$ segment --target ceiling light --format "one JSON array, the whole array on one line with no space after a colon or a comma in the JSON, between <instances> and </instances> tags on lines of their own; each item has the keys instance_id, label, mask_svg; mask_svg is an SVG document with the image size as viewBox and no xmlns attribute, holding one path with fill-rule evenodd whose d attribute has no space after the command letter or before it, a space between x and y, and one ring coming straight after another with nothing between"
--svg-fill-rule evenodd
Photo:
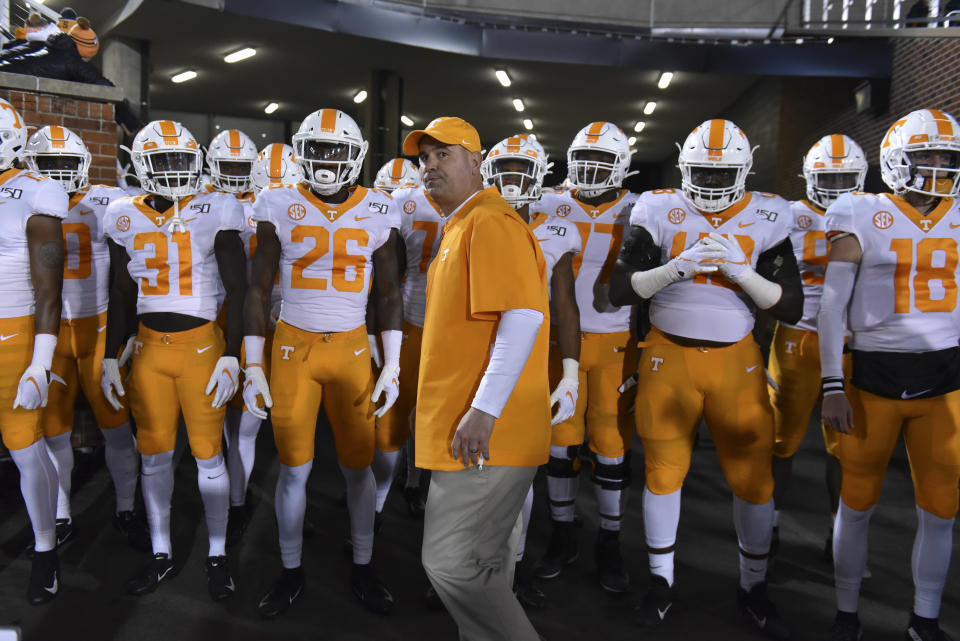
<instances>
[{"instance_id":1,"label":"ceiling light","mask_svg":"<svg viewBox=\"0 0 960 641\"><path fill-rule=\"evenodd\" d=\"M279 104L275 102L270 102L265 108L264 110L266 114L271 114L275 112L279 108Z\"/></svg>"},{"instance_id":2,"label":"ceiling light","mask_svg":"<svg viewBox=\"0 0 960 641\"><path fill-rule=\"evenodd\" d=\"M241 61L254 56L257 52L256 48L246 47L229 54L224 57L224 62L229 63L233 63Z\"/></svg>"},{"instance_id":3,"label":"ceiling light","mask_svg":"<svg viewBox=\"0 0 960 641\"><path fill-rule=\"evenodd\" d=\"M826 42L828 44L833 44L835 40L832 36L828 38Z\"/></svg>"},{"instance_id":4,"label":"ceiling light","mask_svg":"<svg viewBox=\"0 0 960 641\"><path fill-rule=\"evenodd\" d=\"M182 83L193 79L197 77L198 73L192 70L188 70L175 75L170 79L175 83Z\"/></svg>"},{"instance_id":5,"label":"ceiling light","mask_svg":"<svg viewBox=\"0 0 960 641\"><path fill-rule=\"evenodd\" d=\"M414 121L406 115L401 115L400 119L402 124L407 127L413 127L414 125Z\"/></svg>"},{"instance_id":6,"label":"ceiling light","mask_svg":"<svg viewBox=\"0 0 960 641\"><path fill-rule=\"evenodd\" d=\"M669 85L672 80L673 76L673 72L663 72L660 76L658 83L658 89L666 89Z\"/></svg>"},{"instance_id":7,"label":"ceiling light","mask_svg":"<svg viewBox=\"0 0 960 641\"><path fill-rule=\"evenodd\" d=\"M645 122L643 121L637 121L634 127L634 131L637 133L641 133L645 126Z\"/></svg>"},{"instance_id":8,"label":"ceiling light","mask_svg":"<svg viewBox=\"0 0 960 641\"><path fill-rule=\"evenodd\" d=\"M353 101L358 104L362 103L366 99L368 94L366 90L361 90L355 94L353 98Z\"/></svg>"},{"instance_id":9,"label":"ceiling light","mask_svg":"<svg viewBox=\"0 0 960 641\"><path fill-rule=\"evenodd\" d=\"M656 108L657 104L655 101L647 101L644 107L643 113L648 116L653 114Z\"/></svg>"},{"instance_id":10,"label":"ceiling light","mask_svg":"<svg viewBox=\"0 0 960 641\"><path fill-rule=\"evenodd\" d=\"M517 112L523 112L525 108L522 99L518 98L514 98L512 102Z\"/></svg>"},{"instance_id":11,"label":"ceiling light","mask_svg":"<svg viewBox=\"0 0 960 641\"><path fill-rule=\"evenodd\" d=\"M533 123L531 119L528 118L523 120L523 124L526 130L531 130L533 129Z\"/></svg>"},{"instance_id":12,"label":"ceiling light","mask_svg":"<svg viewBox=\"0 0 960 641\"><path fill-rule=\"evenodd\" d=\"M805 40L801 37L797 37L795 41L795 44L800 45L802 45L804 41Z\"/></svg>"},{"instance_id":13,"label":"ceiling light","mask_svg":"<svg viewBox=\"0 0 960 641\"><path fill-rule=\"evenodd\" d=\"M630 147L634 147L638 139L634 136L632 136L628 138L628 143Z\"/></svg>"},{"instance_id":14,"label":"ceiling light","mask_svg":"<svg viewBox=\"0 0 960 641\"><path fill-rule=\"evenodd\" d=\"M511 78L505 70L499 69L495 71L496 77L502 86L507 87L511 86Z\"/></svg>"}]
</instances>

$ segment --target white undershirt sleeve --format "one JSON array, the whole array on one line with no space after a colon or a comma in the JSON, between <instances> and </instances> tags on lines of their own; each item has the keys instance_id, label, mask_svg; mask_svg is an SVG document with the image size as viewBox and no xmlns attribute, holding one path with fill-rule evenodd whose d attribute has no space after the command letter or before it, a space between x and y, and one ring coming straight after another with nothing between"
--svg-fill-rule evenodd
<instances>
[{"instance_id":1,"label":"white undershirt sleeve","mask_svg":"<svg viewBox=\"0 0 960 641\"><path fill-rule=\"evenodd\" d=\"M515 309L504 311L501 315L489 363L470 406L499 418L520 377L532 350L544 317L541 312L530 309Z\"/></svg>"},{"instance_id":2,"label":"white undershirt sleeve","mask_svg":"<svg viewBox=\"0 0 960 641\"><path fill-rule=\"evenodd\" d=\"M842 365L846 309L853 292L854 284L859 265L855 263L843 261L830 261L827 267L823 292L817 317L817 324L821 365L821 375L824 380L823 389L825 395L843 391L843 372Z\"/></svg>"}]
</instances>

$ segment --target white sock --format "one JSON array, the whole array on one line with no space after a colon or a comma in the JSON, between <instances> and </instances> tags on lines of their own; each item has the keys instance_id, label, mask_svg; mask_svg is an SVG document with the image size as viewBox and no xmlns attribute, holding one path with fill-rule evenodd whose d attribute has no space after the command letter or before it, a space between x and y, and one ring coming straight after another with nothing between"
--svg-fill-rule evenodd
<instances>
[{"instance_id":1,"label":"white sock","mask_svg":"<svg viewBox=\"0 0 960 641\"><path fill-rule=\"evenodd\" d=\"M516 556L516 561L520 562L523 558L525 550L525 545L532 511L533 497L533 486L531 484L522 507L521 514L521 535L518 546Z\"/></svg>"},{"instance_id":2,"label":"white sock","mask_svg":"<svg viewBox=\"0 0 960 641\"><path fill-rule=\"evenodd\" d=\"M555 521L570 522L574 521L575 499L577 494L579 482L579 475L575 473L571 476L557 476L551 475L550 465L548 463L547 480L548 494L550 502L551 519ZM569 467L571 459L569 455L571 448L564 446L557 446L551 445L550 452L550 457L564 463L564 467Z\"/></svg>"},{"instance_id":3,"label":"white sock","mask_svg":"<svg viewBox=\"0 0 960 641\"><path fill-rule=\"evenodd\" d=\"M754 504L733 496L733 516L739 547L740 587L747 591L765 580L766 576L772 533L774 508L772 499L762 504Z\"/></svg>"},{"instance_id":4,"label":"white sock","mask_svg":"<svg viewBox=\"0 0 960 641\"><path fill-rule=\"evenodd\" d=\"M951 559L952 545L952 534L954 519L942 519L917 506L918 526L913 548L912 559L913 578L915 587L914 613L921 617L934 619L938 618L944 588Z\"/></svg>"},{"instance_id":5,"label":"white sock","mask_svg":"<svg viewBox=\"0 0 960 641\"><path fill-rule=\"evenodd\" d=\"M375 479L370 466L359 470L350 469L341 464L340 467L346 482L347 502L351 526L351 535L353 554L353 563L358 564L367 564L371 561L374 536L374 523L377 493Z\"/></svg>"},{"instance_id":6,"label":"white sock","mask_svg":"<svg viewBox=\"0 0 960 641\"><path fill-rule=\"evenodd\" d=\"M230 506L241 506L245 504L246 493L255 460L256 448L256 441L262 420L247 411L241 412L233 408L228 408L224 429L225 436L227 443L227 464L230 481Z\"/></svg>"},{"instance_id":7,"label":"white sock","mask_svg":"<svg viewBox=\"0 0 960 641\"><path fill-rule=\"evenodd\" d=\"M662 576L672 587L674 580L674 560L676 539L681 505L681 489L668 494L657 495L644 486L643 499L643 510L646 542L651 574Z\"/></svg>"},{"instance_id":8,"label":"white sock","mask_svg":"<svg viewBox=\"0 0 960 641\"><path fill-rule=\"evenodd\" d=\"M174 450L152 455L141 455L142 471L141 475L142 489L153 550L154 554L164 553L172 556L170 536L170 510L174 481L173 457Z\"/></svg>"},{"instance_id":9,"label":"white sock","mask_svg":"<svg viewBox=\"0 0 960 641\"><path fill-rule=\"evenodd\" d=\"M406 463L407 474L405 486L407 488L420 486L420 478L421 470L415 464L415 439L412 435L407 441L405 445Z\"/></svg>"},{"instance_id":10,"label":"white sock","mask_svg":"<svg viewBox=\"0 0 960 641\"><path fill-rule=\"evenodd\" d=\"M393 481L394 475L399 457L400 450L389 452L384 452L375 448L372 466L371 466L375 481L376 487L376 513L381 512Z\"/></svg>"},{"instance_id":11,"label":"white sock","mask_svg":"<svg viewBox=\"0 0 960 641\"><path fill-rule=\"evenodd\" d=\"M855 510L846 505L841 498L834 526L833 549L835 584L838 611L857 613L860 587L868 556L868 528L874 507L861 511Z\"/></svg>"},{"instance_id":12,"label":"white sock","mask_svg":"<svg viewBox=\"0 0 960 641\"><path fill-rule=\"evenodd\" d=\"M312 460L302 465L293 467L280 464L280 471L275 494L275 506L277 518L280 550L283 567L289 569L300 567L302 556L303 526L306 503L306 484L312 468Z\"/></svg>"},{"instance_id":13,"label":"white sock","mask_svg":"<svg viewBox=\"0 0 960 641\"><path fill-rule=\"evenodd\" d=\"M42 439L27 447L9 452L20 473L20 487L34 534L36 552L42 552L54 549L56 542L56 512L58 484L56 471L45 443Z\"/></svg>"},{"instance_id":14,"label":"white sock","mask_svg":"<svg viewBox=\"0 0 960 641\"><path fill-rule=\"evenodd\" d=\"M619 531L621 522L621 495L625 481L623 468L624 456L610 458L595 454L597 465L606 467L609 472L604 472L602 468L595 468L593 476L594 488L598 505L599 527L611 531Z\"/></svg>"},{"instance_id":15,"label":"white sock","mask_svg":"<svg viewBox=\"0 0 960 641\"><path fill-rule=\"evenodd\" d=\"M119 426L100 430L105 440L105 462L114 484L116 496L116 512L129 511L133 510L134 506L139 460L130 423L126 422Z\"/></svg>"},{"instance_id":16,"label":"white sock","mask_svg":"<svg viewBox=\"0 0 960 641\"><path fill-rule=\"evenodd\" d=\"M72 472L74 465L74 456L71 443L71 431L57 436L44 438L58 477L58 490L56 518L71 520L70 498L72 483Z\"/></svg>"},{"instance_id":17,"label":"white sock","mask_svg":"<svg viewBox=\"0 0 960 641\"><path fill-rule=\"evenodd\" d=\"M208 530L209 544L208 556L225 556L225 546L229 504L230 485L228 471L222 452L217 455L208 459L196 459L198 471L198 485L204 507L205 518Z\"/></svg>"}]
</instances>

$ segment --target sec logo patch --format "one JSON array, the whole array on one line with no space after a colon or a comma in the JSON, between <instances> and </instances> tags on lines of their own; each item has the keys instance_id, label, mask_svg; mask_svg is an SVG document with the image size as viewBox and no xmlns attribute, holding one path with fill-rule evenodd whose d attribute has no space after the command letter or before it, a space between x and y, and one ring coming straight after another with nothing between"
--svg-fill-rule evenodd
<instances>
[{"instance_id":1,"label":"sec logo patch","mask_svg":"<svg viewBox=\"0 0 960 641\"><path fill-rule=\"evenodd\" d=\"M811 227L813 223L813 219L807 215L801 215L797 217L797 224L799 228L805 230Z\"/></svg>"},{"instance_id":2,"label":"sec logo patch","mask_svg":"<svg viewBox=\"0 0 960 641\"><path fill-rule=\"evenodd\" d=\"M668 220L674 224L678 224L682 223L685 219L686 215L684 210L680 208L672 208L668 213Z\"/></svg>"},{"instance_id":3,"label":"sec logo patch","mask_svg":"<svg viewBox=\"0 0 960 641\"><path fill-rule=\"evenodd\" d=\"M305 206L299 203L292 203L288 208L288 216L293 220L300 220L304 218L306 214L306 210Z\"/></svg>"},{"instance_id":4,"label":"sec logo patch","mask_svg":"<svg viewBox=\"0 0 960 641\"><path fill-rule=\"evenodd\" d=\"M889 212L885 211L878 211L873 217L873 223L875 227L882 230L890 228L894 221L893 215Z\"/></svg>"},{"instance_id":5,"label":"sec logo patch","mask_svg":"<svg viewBox=\"0 0 960 641\"><path fill-rule=\"evenodd\" d=\"M403 211L407 214L413 214L416 209L416 202L412 200L408 200L404 202L402 207Z\"/></svg>"},{"instance_id":6,"label":"sec logo patch","mask_svg":"<svg viewBox=\"0 0 960 641\"><path fill-rule=\"evenodd\" d=\"M131 222L129 217L125 215L118 217L116 222L116 226L118 230L124 232L129 230Z\"/></svg>"},{"instance_id":7,"label":"sec logo patch","mask_svg":"<svg viewBox=\"0 0 960 641\"><path fill-rule=\"evenodd\" d=\"M571 206L564 204L557 206L556 215L561 217L565 217L569 215L571 211Z\"/></svg>"}]
</instances>

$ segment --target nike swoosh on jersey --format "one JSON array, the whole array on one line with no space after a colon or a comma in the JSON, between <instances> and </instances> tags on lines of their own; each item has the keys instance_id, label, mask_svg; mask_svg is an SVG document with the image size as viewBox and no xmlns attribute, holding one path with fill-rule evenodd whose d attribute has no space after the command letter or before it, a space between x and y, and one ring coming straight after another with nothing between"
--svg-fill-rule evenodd
<instances>
[{"instance_id":1,"label":"nike swoosh on jersey","mask_svg":"<svg viewBox=\"0 0 960 641\"><path fill-rule=\"evenodd\" d=\"M6 335L0 335L0 342L2 342L10 339L19 335L19 333L14 333L16 334Z\"/></svg>"},{"instance_id":2,"label":"nike swoosh on jersey","mask_svg":"<svg viewBox=\"0 0 960 641\"><path fill-rule=\"evenodd\" d=\"M196 350L198 354L201 354L208 350L213 346L211 345L208 346L203 348L197 348L197 350Z\"/></svg>"},{"instance_id":3,"label":"nike swoosh on jersey","mask_svg":"<svg viewBox=\"0 0 960 641\"><path fill-rule=\"evenodd\" d=\"M354 217L356 221L362 221L370 218L370 216L362 216L364 217L354 215Z\"/></svg>"},{"instance_id":4,"label":"nike swoosh on jersey","mask_svg":"<svg viewBox=\"0 0 960 641\"><path fill-rule=\"evenodd\" d=\"M951 223L949 224L950 228L955 228L960 227L960 224L955 224Z\"/></svg>"},{"instance_id":5,"label":"nike swoosh on jersey","mask_svg":"<svg viewBox=\"0 0 960 641\"><path fill-rule=\"evenodd\" d=\"M922 395L932 391L933 388L929 388L922 391L912 394L908 394L906 390L903 391L900 398L906 400L910 399L915 398Z\"/></svg>"},{"instance_id":6,"label":"nike swoosh on jersey","mask_svg":"<svg viewBox=\"0 0 960 641\"><path fill-rule=\"evenodd\" d=\"M97 332L99 333L103 332L106 328L106 325L103 326L98 328Z\"/></svg>"},{"instance_id":7,"label":"nike swoosh on jersey","mask_svg":"<svg viewBox=\"0 0 960 641\"><path fill-rule=\"evenodd\" d=\"M358 350L354 350L354 352L355 356L360 354L366 350L368 348L362 348Z\"/></svg>"},{"instance_id":8,"label":"nike swoosh on jersey","mask_svg":"<svg viewBox=\"0 0 960 641\"><path fill-rule=\"evenodd\" d=\"M756 366L748 367L747 366L746 370L748 373L754 371L760 365L754 365Z\"/></svg>"},{"instance_id":9,"label":"nike swoosh on jersey","mask_svg":"<svg viewBox=\"0 0 960 641\"><path fill-rule=\"evenodd\" d=\"M755 222L755 221L747 223L741 222L738 223L738 227L742 228L750 226L756 223Z\"/></svg>"}]
</instances>

